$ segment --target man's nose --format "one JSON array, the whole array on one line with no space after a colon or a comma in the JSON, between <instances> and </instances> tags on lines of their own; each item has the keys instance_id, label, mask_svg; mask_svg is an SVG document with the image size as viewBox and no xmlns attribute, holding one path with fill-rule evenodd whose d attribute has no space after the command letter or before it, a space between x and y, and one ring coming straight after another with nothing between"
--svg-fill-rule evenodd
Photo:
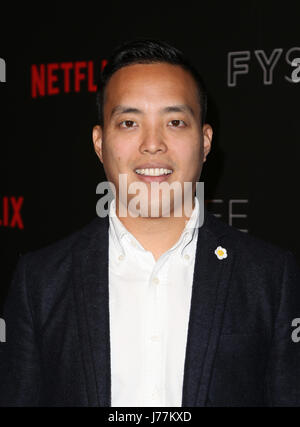
<instances>
[{"instance_id":1,"label":"man's nose","mask_svg":"<svg viewBox=\"0 0 300 427\"><path fill-rule=\"evenodd\" d=\"M162 134L159 130L152 129L148 129L144 134L142 137L142 141L139 148L141 153L144 153L155 154L158 152L164 152L167 150L167 146Z\"/></svg>"}]
</instances>

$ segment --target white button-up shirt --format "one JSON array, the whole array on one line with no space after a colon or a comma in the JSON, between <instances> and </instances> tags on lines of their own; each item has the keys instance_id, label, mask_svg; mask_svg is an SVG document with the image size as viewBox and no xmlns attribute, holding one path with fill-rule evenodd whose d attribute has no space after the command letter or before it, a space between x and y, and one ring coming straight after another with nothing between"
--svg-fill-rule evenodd
<instances>
[{"instance_id":1,"label":"white button-up shirt","mask_svg":"<svg viewBox=\"0 0 300 427\"><path fill-rule=\"evenodd\" d=\"M156 407L181 406L185 355L193 278L199 219L199 202L195 196L195 206L191 216L176 244L156 260L151 252L146 250L124 226L116 215L115 199L111 202L109 215L109 288L110 332L111 354L111 405L125 407L152 406Z\"/></svg>"}]
</instances>

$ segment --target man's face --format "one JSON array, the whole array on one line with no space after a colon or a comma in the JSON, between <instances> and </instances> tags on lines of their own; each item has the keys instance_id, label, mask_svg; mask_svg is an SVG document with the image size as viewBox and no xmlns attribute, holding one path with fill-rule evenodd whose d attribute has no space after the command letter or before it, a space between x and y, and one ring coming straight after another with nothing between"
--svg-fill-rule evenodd
<instances>
[{"instance_id":1,"label":"man's face","mask_svg":"<svg viewBox=\"0 0 300 427\"><path fill-rule=\"evenodd\" d=\"M202 167L211 146L212 130L208 124L201 126L201 114L196 83L191 75L181 67L164 63L156 64L137 64L124 67L113 74L106 87L104 105L104 127L95 126L93 130L93 138L96 152L103 164L107 179L115 185L117 204L119 191L119 174L127 174L128 185L134 182L144 182L150 192L151 182L160 182L165 181L169 184L178 181L184 190L183 182L193 182L193 190L201 174ZM173 210L174 194L171 190L171 214ZM128 194L128 203L136 195ZM145 176L159 172L160 176ZM148 200L149 210L151 201L149 196Z\"/></svg>"}]
</instances>

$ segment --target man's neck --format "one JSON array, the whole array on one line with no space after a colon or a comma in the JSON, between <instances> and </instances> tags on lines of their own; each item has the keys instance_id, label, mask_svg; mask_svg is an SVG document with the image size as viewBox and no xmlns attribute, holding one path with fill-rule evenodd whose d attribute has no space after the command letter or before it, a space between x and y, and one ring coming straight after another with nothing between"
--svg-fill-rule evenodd
<instances>
[{"instance_id":1,"label":"man's neck","mask_svg":"<svg viewBox=\"0 0 300 427\"><path fill-rule=\"evenodd\" d=\"M119 219L127 230L134 236L145 249L151 252L156 260L176 243L180 237L186 225L190 218L183 215L179 217L174 216L166 217L133 217L129 214L125 217L119 217L118 211L118 203L116 203L116 213Z\"/></svg>"}]
</instances>

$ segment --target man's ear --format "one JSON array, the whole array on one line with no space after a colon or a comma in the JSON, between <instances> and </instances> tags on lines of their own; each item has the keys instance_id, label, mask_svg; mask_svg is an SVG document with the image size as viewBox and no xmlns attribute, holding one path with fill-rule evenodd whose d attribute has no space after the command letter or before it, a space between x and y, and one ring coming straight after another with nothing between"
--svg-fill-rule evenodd
<instances>
[{"instance_id":1,"label":"man's ear","mask_svg":"<svg viewBox=\"0 0 300 427\"><path fill-rule=\"evenodd\" d=\"M212 127L208 124L205 124L203 127L203 141L204 147L203 158L203 162L207 161L206 160L206 158L209 153L211 149L211 144L213 135L213 131Z\"/></svg>"},{"instance_id":2,"label":"man's ear","mask_svg":"<svg viewBox=\"0 0 300 427\"><path fill-rule=\"evenodd\" d=\"M95 151L101 162L102 163L103 163L102 144L103 133L102 128L100 125L95 125L97 126L94 126L92 134L93 142Z\"/></svg>"}]
</instances>

